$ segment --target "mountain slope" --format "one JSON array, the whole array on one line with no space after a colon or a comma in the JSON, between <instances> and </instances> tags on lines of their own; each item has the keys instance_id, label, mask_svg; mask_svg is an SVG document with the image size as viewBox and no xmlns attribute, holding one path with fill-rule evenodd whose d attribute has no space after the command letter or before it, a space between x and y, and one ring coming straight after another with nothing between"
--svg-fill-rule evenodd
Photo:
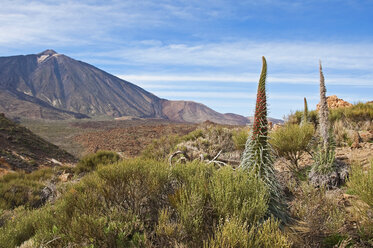
<instances>
[{"instance_id":1,"label":"mountain slope","mask_svg":"<svg viewBox=\"0 0 373 248\"><path fill-rule=\"evenodd\" d=\"M0 87L9 91L21 93L39 99L53 107L67 111L79 113L92 116L99 115L119 116L128 115L143 117L162 117L162 113L159 102L159 98L137 86L107 73L86 63L75 60L51 50L47 50L43 52L35 55L4 57L0 58Z\"/></svg>"},{"instance_id":2,"label":"mountain slope","mask_svg":"<svg viewBox=\"0 0 373 248\"><path fill-rule=\"evenodd\" d=\"M92 116L101 116L122 117L161 118L176 121L197 123L209 120L217 123L243 125L250 123L250 119L234 114L222 114L215 111L202 104L185 101L169 101L158 97L133 84L105 72L93 66L58 53L52 50L47 50L39 54L23 55L7 57L0 57L0 111L11 117L35 118L40 119L53 119L88 118Z\"/></svg>"},{"instance_id":3,"label":"mountain slope","mask_svg":"<svg viewBox=\"0 0 373 248\"><path fill-rule=\"evenodd\" d=\"M42 165L50 165L59 164L59 162L66 163L70 163L75 162L75 158L65 151L39 137L26 128L21 126L6 118L4 114L0 114L0 172L3 170L16 170L21 169L27 171L31 171Z\"/></svg>"},{"instance_id":4,"label":"mountain slope","mask_svg":"<svg viewBox=\"0 0 373 248\"><path fill-rule=\"evenodd\" d=\"M13 90L13 91L4 88L0 88L0 112L7 113L7 116L12 118L19 117L26 117L34 119L52 119L59 120L75 118L75 119L90 118L86 115L69 111L62 110L49 105L49 104L35 97L30 96L21 92Z\"/></svg>"},{"instance_id":5,"label":"mountain slope","mask_svg":"<svg viewBox=\"0 0 373 248\"><path fill-rule=\"evenodd\" d=\"M244 125L250 122L248 119L242 116L234 114L222 114L215 111L202 104L189 101L171 101L165 100L162 104L163 113L168 119L183 122L187 122L198 123L203 122L208 120L214 122L222 124Z\"/></svg>"}]
</instances>

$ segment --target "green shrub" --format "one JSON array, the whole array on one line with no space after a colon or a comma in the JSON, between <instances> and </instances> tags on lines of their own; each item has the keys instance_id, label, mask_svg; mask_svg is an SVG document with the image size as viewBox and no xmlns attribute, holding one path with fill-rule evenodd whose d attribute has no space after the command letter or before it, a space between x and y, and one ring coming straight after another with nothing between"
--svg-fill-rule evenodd
<instances>
[{"instance_id":1,"label":"green shrub","mask_svg":"<svg viewBox=\"0 0 373 248\"><path fill-rule=\"evenodd\" d=\"M162 137L159 139L153 140L152 143L147 146L142 152L140 157L144 158L145 159L152 159L162 161L164 161L168 159L168 155L176 150L176 145L182 141L181 137L176 135L172 135L174 136Z\"/></svg>"},{"instance_id":2,"label":"green shrub","mask_svg":"<svg viewBox=\"0 0 373 248\"><path fill-rule=\"evenodd\" d=\"M16 247L21 245L25 241L29 239L35 235L35 224L38 220L36 214L38 212L37 210L32 212L24 209L20 208L14 214L13 220L10 220L5 226L0 228L0 247Z\"/></svg>"},{"instance_id":3,"label":"green shrub","mask_svg":"<svg viewBox=\"0 0 373 248\"><path fill-rule=\"evenodd\" d=\"M292 124L288 124L276 130L271 133L269 141L274 149L277 156L283 157L291 162L290 170L297 171L299 168L298 161L303 153L307 151L311 140L314 134L314 128L312 124L306 123L302 125Z\"/></svg>"},{"instance_id":4,"label":"green shrub","mask_svg":"<svg viewBox=\"0 0 373 248\"><path fill-rule=\"evenodd\" d=\"M247 226L246 223L242 223L238 218L231 218L221 222L215 232L213 237L212 237L207 241L204 242L204 248L235 248L248 247L249 241L249 234L247 230Z\"/></svg>"},{"instance_id":5,"label":"green shrub","mask_svg":"<svg viewBox=\"0 0 373 248\"><path fill-rule=\"evenodd\" d=\"M141 155L142 158L147 159L154 159L162 161L166 161L173 152L180 150L187 153L188 160L200 159L200 155L203 154L205 159L213 159L219 151L226 152L235 151L235 146L232 137L233 131L230 129L215 125L208 125L195 130L184 136L177 136L163 137L157 140L155 140L145 148Z\"/></svg>"},{"instance_id":6,"label":"green shrub","mask_svg":"<svg viewBox=\"0 0 373 248\"><path fill-rule=\"evenodd\" d=\"M120 157L117 153L109 151L98 151L97 153L93 154L89 154L85 156L81 159L77 165L76 169L77 173L84 172L89 172L96 169L98 165L105 165L114 163L119 161Z\"/></svg>"},{"instance_id":7,"label":"green shrub","mask_svg":"<svg viewBox=\"0 0 373 248\"><path fill-rule=\"evenodd\" d=\"M287 117L287 122L291 124L301 124L302 120L304 116L304 111L296 111L295 113L291 114ZM308 121L314 125L316 127L318 124L318 112L315 110L311 110L313 111L308 111L307 115Z\"/></svg>"},{"instance_id":8,"label":"green shrub","mask_svg":"<svg viewBox=\"0 0 373 248\"><path fill-rule=\"evenodd\" d=\"M16 172L7 174L0 178L0 209L12 209L19 206L23 205L28 208L33 207L38 207L41 203L41 192L45 185L43 182L51 177L53 172L51 168L43 168L28 174L24 172Z\"/></svg>"},{"instance_id":9,"label":"green shrub","mask_svg":"<svg viewBox=\"0 0 373 248\"><path fill-rule=\"evenodd\" d=\"M249 233L247 230L247 224L242 222L236 218L225 219L227 220L220 224L215 232L214 237L209 239L208 241L204 243L204 247L219 248L231 248L252 247L275 248L282 248L291 247L292 245L291 241L288 238L279 228L279 222L271 218L262 223L255 226L251 227Z\"/></svg>"},{"instance_id":10,"label":"green shrub","mask_svg":"<svg viewBox=\"0 0 373 248\"><path fill-rule=\"evenodd\" d=\"M70 186L54 205L47 205L39 209L31 211L25 211L7 220L4 226L0 228L0 236L3 241L14 246L32 238L35 246L54 247L77 246L110 247L146 247L153 246L164 247L177 245L192 247L200 247L218 230L220 221L227 218L235 218L248 227L255 227L267 212L268 193L265 185L252 174L239 170L235 171L229 167L217 170L214 166L196 162L184 164L177 164L173 167L169 167L165 162L150 160L133 159L124 161L107 166L102 166L92 173L87 175L79 182Z\"/></svg>"},{"instance_id":11,"label":"green shrub","mask_svg":"<svg viewBox=\"0 0 373 248\"><path fill-rule=\"evenodd\" d=\"M246 142L248 138L249 134L248 128L247 127L237 130L234 131L233 134L232 138L236 148L237 149L241 151L243 151L245 148Z\"/></svg>"},{"instance_id":12,"label":"green shrub","mask_svg":"<svg viewBox=\"0 0 373 248\"><path fill-rule=\"evenodd\" d=\"M233 169L229 167L224 167L215 173L212 178L209 191L211 195L211 199L213 207L219 216L223 218L228 218L231 216L237 217L241 221L250 224L256 222L266 214L268 197L269 197L268 193L261 183L260 180L251 173L247 174L242 172L233 172Z\"/></svg>"},{"instance_id":13,"label":"green shrub","mask_svg":"<svg viewBox=\"0 0 373 248\"><path fill-rule=\"evenodd\" d=\"M252 227L249 233L249 240L248 247L279 248L283 248L292 247L292 243L285 234L281 232L280 227L279 229L280 222L272 217L268 219L264 222L255 227Z\"/></svg>"},{"instance_id":14,"label":"green shrub","mask_svg":"<svg viewBox=\"0 0 373 248\"><path fill-rule=\"evenodd\" d=\"M170 196L171 205L177 211L174 211L175 215L179 217L175 223L179 226L181 233L185 233L191 242L189 245L202 245L203 240L207 239L209 234L213 233L213 227L222 219L233 217L237 218L251 226L265 216L268 206L268 193L263 183L252 174L240 170L236 171L229 167L216 170L213 165L202 165L196 162L185 165L176 165L172 172L174 176L180 184L180 188L175 193Z\"/></svg>"}]
</instances>

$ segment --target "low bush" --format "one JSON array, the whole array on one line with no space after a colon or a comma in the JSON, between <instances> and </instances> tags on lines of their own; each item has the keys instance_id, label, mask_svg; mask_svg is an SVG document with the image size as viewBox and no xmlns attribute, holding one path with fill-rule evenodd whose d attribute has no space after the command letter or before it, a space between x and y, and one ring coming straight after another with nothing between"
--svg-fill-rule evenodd
<instances>
[{"instance_id":1,"label":"low bush","mask_svg":"<svg viewBox=\"0 0 373 248\"><path fill-rule=\"evenodd\" d=\"M147 146L142 152L140 156L144 159L152 159L156 160L163 161L167 159L170 153L176 151L176 145L181 142L181 137L176 135L172 135L174 136L163 137L159 139L153 140L152 143Z\"/></svg>"},{"instance_id":2,"label":"low bush","mask_svg":"<svg viewBox=\"0 0 373 248\"><path fill-rule=\"evenodd\" d=\"M41 191L45 186L44 181L52 177L53 172L51 168L43 168L28 174L24 172L19 172L9 173L0 178L0 209L12 209L16 207L23 205L28 208L40 206L41 195Z\"/></svg>"},{"instance_id":3,"label":"low bush","mask_svg":"<svg viewBox=\"0 0 373 248\"><path fill-rule=\"evenodd\" d=\"M111 164L119 161L120 157L117 153L109 151L97 151L99 152L93 154L89 154L85 156L79 161L77 165L76 170L77 173L84 172L89 172L96 169L98 165L102 165Z\"/></svg>"},{"instance_id":4,"label":"low bush","mask_svg":"<svg viewBox=\"0 0 373 248\"><path fill-rule=\"evenodd\" d=\"M246 142L248 138L249 134L249 131L247 127L233 131L233 135L232 138L235 146L237 150L243 151L245 148Z\"/></svg>"},{"instance_id":5,"label":"low bush","mask_svg":"<svg viewBox=\"0 0 373 248\"><path fill-rule=\"evenodd\" d=\"M4 244L19 245L31 238L36 246L51 247L81 246L88 247L167 247L171 246L200 247L210 242L211 237L216 237L222 233L222 239L246 239L242 242L252 242L250 237L260 237L262 244L276 243L287 239L276 225L271 225L267 232L254 231L246 232L252 228L257 227L266 214L268 206L268 193L264 184L254 176L242 171L229 168L217 169L212 164L197 163L177 164L170 168L166 163L153 160L134 159L100 167L67 190L63 196L53 204L33 211L27 211L6 222L0 230L0 246ZM221 220L238 220L230 227L228 222L222 223ZM240 233L227 237L229 233L240 229Z\"/></svg>"},{"instance_id":6,"label":"low bush","mask_svg":"<svg viewBox=\"0 0 373 248\"><path fill-rule=\"evenodd\" d=\"M287 118L287 122L291 124L301 124L303 116L304 116L304 111L297 111L294 113L290 114ZM308 115L308 121L314 125L316 127L318 124L318 112L315 110L311 110L313 111L308 111L307 117Z\"/></svg>"},{"instance_id":7,"label":"low bush","mask_svg":"<svg viewBox=\"0 0 373 248\"><path fill-rule=\"evenodd\" d=\"M308 148L311 140L314 134L314 128L312 124L306 123L302 125L294 124L288 124L276 130L271 133L269 141L274 149L277 156L283 157L291 162L290 170L296 171L299 169L298 162L301 156Z\"/></svg>"},{"instance_id":8,"label":"low bush","mask_svg":"<svg viewBox=\"0 0 373 248\"><path fill-rule=\"evenodd\" d=\"M219 225L216 231L214 236L204 243L204 247L219 248L231 248L252 247L275 248L281 248L292 247L292 243L289 241L288 237L281 232L279 228L279 222L271 218L260 224L251 227L249 233L247 230L247 224L242 222L236 218L232 218L230 219L226 219L223 223Z\"/></svg>"},{"instance_id":9,"label":"low bush","mask_svg":"<svg viewBox=\"0 0 373 248\"><path fill-rule=\"evenodd\" d=\"M179 136L163 137L157 140L155 140L145 148L141 155L142 158L147 159L154 159L162 161L167 160L172 153L178 150L182 151L187 154L188 160L200 159L202 154L205 159L211 159L217 155L221 150L222 153L234 151L236 149L235 144L233 139L234 131L230 129L215 125L209 125L197 129L184 136Z\"/></svg>"}]
</instances>

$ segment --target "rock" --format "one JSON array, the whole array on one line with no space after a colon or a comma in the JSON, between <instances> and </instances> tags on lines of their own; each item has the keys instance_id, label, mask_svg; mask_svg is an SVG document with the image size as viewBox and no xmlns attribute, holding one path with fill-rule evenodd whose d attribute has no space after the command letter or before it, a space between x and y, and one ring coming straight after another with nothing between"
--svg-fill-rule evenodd
<instances>
[{"instance_id":1,"label":"rock","mask_svg":"<svg viewBox=\"0 0 373 248\"><path fill-rule=\"evenodd\" d=\"M71 173L64 173L62 174L58 177L61 182L66 182L70 180L73 176Z\"/></svg>"},{"instance_id":2,"label":"rock","mask_svg":"<svg viewBox=\"0 0 373 248\"><path fill-rule=\"evenodd\" d=\"M327 100L328 108L331 109L339 108L344 107L348 107L352 106L352 104L339 98L335 95L334 95L327 97ZM318 103L317 105L317 109L318 111L320 107Z\"/></svg>"},{"instance_id":3,"label":"rock","mask_svg":"<svg viewBox=\"0 0 373 248\"><path fill-rule=\"evenodd\" d=\"M275 131L282 127L282 125L278 124L274 124L272 130L273 131Z\"/></svg>"},{"instance_id":4,"label":"rock","mask_svg":"<svg viewBox=\"0 0 373 248\"><path fill-rule=\"evenodd\" d=\"M368 142L373 141L373 131L359 131L359 135L361 138L362 142Z\"/></svg>"},{"instance_id":5,"label":"rock","mask_svg":"<svg viewBox=\"0 0 373 248\"><path fill-rule=\"evenodd\" d=\"M271 130L273 129L273 122L269 121L268 122L268 129Z\"/></svg>"},{"instance_id":6,"label":"rock","mask_svg":"<svg viewBox=\"0 0 373 248\"><path fill-rule=\"evenodd\" d=\"M40 193L40 200L36 202L33 206L34 208L38 208L42 206L48 201L53 199L56 195L56 186L53 184L51 183L44 187Z\"/></svg>"}]
</instances>

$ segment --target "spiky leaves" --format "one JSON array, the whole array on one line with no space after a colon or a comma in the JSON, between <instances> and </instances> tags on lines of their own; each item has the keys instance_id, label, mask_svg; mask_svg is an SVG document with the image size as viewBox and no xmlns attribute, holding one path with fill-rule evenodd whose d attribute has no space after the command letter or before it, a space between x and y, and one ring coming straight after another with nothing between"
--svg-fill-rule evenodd
<instances>
[{"instance_id":1,"label":"spiky leaves","mask_svg":"<svg viewBox=\"0 0 373 248\"><path fill-rule=\"evenodd\" d=\"M267 110L266 93L265 84L267 72L267 64L265 58L262 57L263 64L258 87L254 122L252 131L247 141L240 166L240 168L249 171L253 171L257 176L263 180L268 187L270 192L269 213L286 223L288 219L286 207L282 199L282 192L275 176L273 161L272 151L268 141L268 131Z\"/></svg>"}]
</instances>

